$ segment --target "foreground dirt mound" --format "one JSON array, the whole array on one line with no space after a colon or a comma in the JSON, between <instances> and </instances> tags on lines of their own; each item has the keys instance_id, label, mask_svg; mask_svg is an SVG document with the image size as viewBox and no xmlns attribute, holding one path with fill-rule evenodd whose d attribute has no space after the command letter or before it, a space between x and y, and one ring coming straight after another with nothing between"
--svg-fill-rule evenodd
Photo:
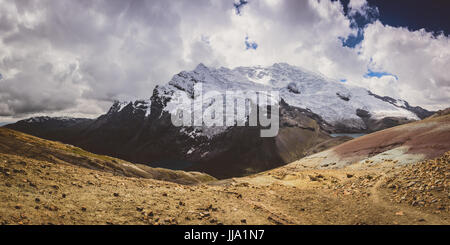
<instances>
[{"instance_id":1,"label":"foreground dirt mound","mask_svg":"<svg viewBox=\"0 0 450 245\"><path fill-rule=\"evenodd\" d=\"M0 153L15 155L52 163L69 164L97 170L109 172L119 175L131 177L136 177L149 178L174 182L184 184L194 184L202 182L215 180L216 179L204 173L178 171L156 168L151 168L144 165L135 164L118 159L106 156L94 154L73 146L51 141L45 140L9 129L4 128L0 128Z\"/></svg>"},{"instance_id":2,"label":"foreground dirt mound","mask_svg":"<svg viewBox=\"0 0 450 245\"><path fill-rule=\"evenodd\" d=\"M310 170L285 167L248 177L224 180L196 185L183 185L150 179L128 177L66 164L59 164L0 153L0 224L145 224L149 225L194 224L343 224L450 224L450 215L447 208L441 209L436 206L429 208L397 202L386 181L410 169L404 167L391 169L375 168L368 170L340 169ZM441 206L448 207L449 199L436 195ZM430 174L439 176L432 179L440 179L441 172L432 170ZM449 190L444 188L443 193Z\"/></svg>"}]
</instances>

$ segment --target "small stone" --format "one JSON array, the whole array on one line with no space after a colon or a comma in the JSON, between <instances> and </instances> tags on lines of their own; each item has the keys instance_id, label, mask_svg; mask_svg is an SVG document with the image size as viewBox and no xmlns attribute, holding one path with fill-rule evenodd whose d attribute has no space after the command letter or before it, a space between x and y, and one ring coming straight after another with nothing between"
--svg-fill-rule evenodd
<instances>
[{"instance_id":1,"label":"small stone","mask_svg":"<svg viewBox=\"0 0 450 245\"><path fill-rule=\"evenodd\" d=\"M395 215L399 216L403 216L404 214L404 212L402 211L398 211L400 212L396 212Z\"/></svg>"},{"instance_id":2,"label":"small stone","mask_svg":"<svg viewBox=\"0 0 450 245\"><path fill-rule=\"evenodd\" d=\"M316 177L309 175L310 180L313 181L318 181L318 179Z\"/></svg>"},{"instance_id":3,"label":"small stone","mask_svg":"<svg viewBox=\"0 0 450 245\"><path fill-rule=\"evenodd\" d=\"M58 211L59 209L59 208L53 205L49 206L45 206L45 208L51 211Z\"/></svg>"}]
</instances>

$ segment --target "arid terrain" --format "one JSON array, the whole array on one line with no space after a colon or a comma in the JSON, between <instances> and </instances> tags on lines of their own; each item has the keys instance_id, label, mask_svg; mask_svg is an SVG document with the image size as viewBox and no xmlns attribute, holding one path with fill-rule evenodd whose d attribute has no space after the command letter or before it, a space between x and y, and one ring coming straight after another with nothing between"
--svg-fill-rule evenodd
<instances>
[{"instance_id":1,"label":"arid terrain","mask_svg":"<svg viewBox=\"0 0 450 245\"><path fill-rule=\"evenodd\" d=\"M92 154L71 146L44 140L6 129L0 129L0 223L5 224L227 224L419 224L450 224L450 144L449 114L435 117L381 131L349 141L331 149L315 154L279 168L246 177L218 180L204 174L147 168L140 165L134 166L121 160Z\"/></svg>"}]
</instances>

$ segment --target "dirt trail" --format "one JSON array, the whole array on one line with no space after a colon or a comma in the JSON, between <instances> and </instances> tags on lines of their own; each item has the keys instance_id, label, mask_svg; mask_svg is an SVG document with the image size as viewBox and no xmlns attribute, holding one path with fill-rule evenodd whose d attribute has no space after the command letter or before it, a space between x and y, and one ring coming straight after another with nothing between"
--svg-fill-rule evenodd
<instances>
[{"instance_id":1,"label":"dirt trail","mask_svg":"<svg viewBox=\"0 0 450 245\"><path fill-rule=\"evenodd\" d=\"M363 224L449 224L448 197L437 199L445 203L437 209L431 206L418 206L414 207L408 204L395 202L395 197L386 186L389 179L404 168L392 168L392 162L359 170L354 168L320 170L316 169L301 169L288 166L257 175L236 180L237 184L242 183L252 186L259 186L269 193L274 192L279 195L273 199L280 199L280 202L269 198L252 203L263 207L270 213L280 217L277 223L284 224L292 223L297 224ZM441 165L446 167L450 163L447 158L442 158ZM402 189L409 190L406 182ZM413 173L417 172L413 165ZM428 191L421 190L422 194ZM425 161L424 165L430 165ZM441 182L440 179L433 182ZM441 189L444 193L447 189ZM444 185L448 188L448 183Z\"/></svg>"}]
</instances>

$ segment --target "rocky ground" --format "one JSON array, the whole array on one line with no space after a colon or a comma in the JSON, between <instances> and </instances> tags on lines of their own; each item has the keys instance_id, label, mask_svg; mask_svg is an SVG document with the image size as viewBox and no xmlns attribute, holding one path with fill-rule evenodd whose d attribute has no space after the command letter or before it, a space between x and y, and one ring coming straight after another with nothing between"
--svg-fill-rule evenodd
<instances>
[{"instance_id":1,"label":"rocky ground","mask_svg":"<svg viewBox=\"0 0 450 245\"><path fill-rule=\"evenodd\" d=\"M388 189L388 193L391 201L416 207L422 210L430 210L434 213L438 214L450 212L449 199L450 201L450 152L448 152L443 156L432 160L424 161L408 166L395 173L392 177L387 178L383 186Z\"/></svg>"},{"instance_id":2,"label":"rocky ground","mask_svg":"<svg viewBox=\"0 0 450 245\"><path fill-rule=\"evenodd\" d=\"M147 224L151 225L168 224L446 224L450 224L448 189L448 177L449 152L445 156L432 160L405 167L384 167L361 170L347 169L302 170L294 169L288 166L244 178L238 178L193 185L185 185L149 179L120 176L110 173L64 164L57 164L6 154L0 154L0 223L5 224ZM417 205L412 202L415 197Z\"/></svg>"}]
</instances>

